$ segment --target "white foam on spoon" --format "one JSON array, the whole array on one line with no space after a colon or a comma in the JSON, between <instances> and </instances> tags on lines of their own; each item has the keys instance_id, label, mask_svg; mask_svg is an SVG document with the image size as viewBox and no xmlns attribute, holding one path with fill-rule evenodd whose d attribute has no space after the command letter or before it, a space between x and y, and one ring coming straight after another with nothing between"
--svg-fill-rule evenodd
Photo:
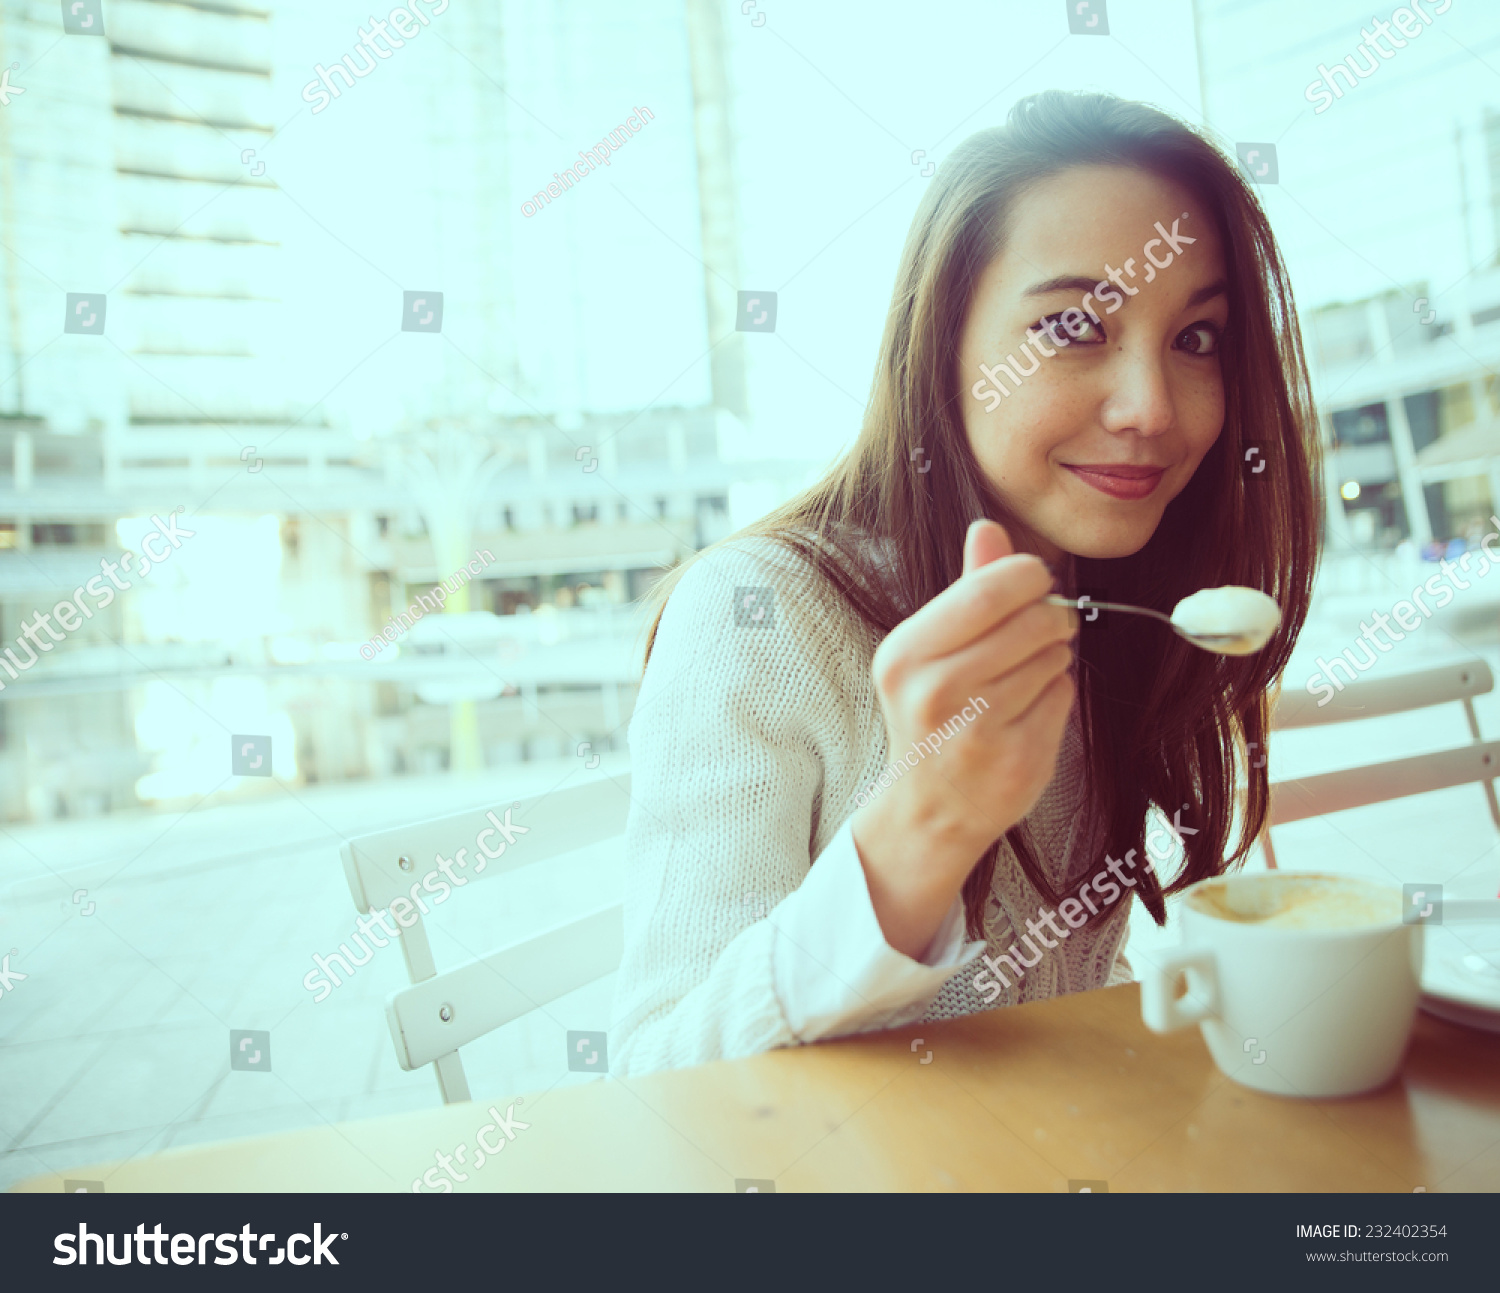
<instances>
[{"instance_id":1,"label":"white foam on spoon","mask_svg":"<svg viewBox=\"0 0 1500 1293\"><path fill-rule=\"evenodd\" d=\"M1172 623L1189 634L1223 637L1225 641L1211 648L1223 654L1247 655L1263 648L1281 622L1281 612L1275 601L1265 593L1245 586L1231 585L1200 590L1179 602L1171 615Z\"/></svg>"}]
</instances>

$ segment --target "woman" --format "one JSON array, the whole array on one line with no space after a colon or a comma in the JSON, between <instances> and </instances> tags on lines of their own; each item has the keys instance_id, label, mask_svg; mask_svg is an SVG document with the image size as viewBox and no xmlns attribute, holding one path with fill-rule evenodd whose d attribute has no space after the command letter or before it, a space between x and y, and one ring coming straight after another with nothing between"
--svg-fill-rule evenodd
<instances>
[{"instance_id":1,"label":"woman","mask_svg":"<svg viewBox=\"0 0 1500 1293\"><path fill-rule=\"evenodd\" d=\"M1243 861L1266 817L1268 697L1306 617L1321 511L1317 440L1290 288L1266 218L1237 169L1196 132L1154 109L1106 96L1048 92L1019 102L1005 126L971 136L934 174L902 258L868 415L855 446L821 483L664 580L630 735L635 780L626 841L625 951L614 994L613 1072L637 1073L1105 986L1131 977L1120 954L1132 895L1164 924L1164 896ZM1282 606L1282 626L1265 650L1240 659L1204 654L1148 618L1059 608L1043 600L1049 592L1170 609L1191 591L1230 583L1264 589ZM1183 864L1165 884L1142 853L1151 805L1179 825ZM1238 840L1229 852L1238 774L1247 780Z\"/></svg>"}]
</instances>

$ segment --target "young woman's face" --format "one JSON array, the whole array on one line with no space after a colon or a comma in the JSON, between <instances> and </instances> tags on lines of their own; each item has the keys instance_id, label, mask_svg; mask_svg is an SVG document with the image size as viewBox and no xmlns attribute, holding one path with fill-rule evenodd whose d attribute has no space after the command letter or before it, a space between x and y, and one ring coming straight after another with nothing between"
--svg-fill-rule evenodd
<instances>
[{"instance_id":1,"label":"young woman's face","mask_svg":"<svg viewBox=\"0 0 1500 1293\"><path fill-rule=\"evenodd\" d=\"M967 438L982 469L1010 512L1030 532L1014 538L1049 561L1067 553L1096 558L1126 557L1146 545L1170 501L1183 489L1221 430L1225 411L1218 345L1228 317L1227 284L1220 246L1208 209L1181 186L1141 170L1115 166L1072 167L1033 186L1012 208L1005 248L980 275L961 341L959 382ZM998 366L1010 357L1014 368L1036 370L1018 379Z\"/></svg>"}]
</instances>

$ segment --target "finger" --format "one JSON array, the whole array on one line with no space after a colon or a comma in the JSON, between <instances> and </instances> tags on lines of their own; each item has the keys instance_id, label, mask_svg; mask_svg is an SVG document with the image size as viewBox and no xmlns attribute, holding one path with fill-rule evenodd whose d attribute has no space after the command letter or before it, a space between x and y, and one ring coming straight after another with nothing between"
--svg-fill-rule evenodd
<instances>
[{"instance_id":1,"label":"finger","mask_svg":"<svg viewBox=\"0 0 1500 1293\"><path fill-rule=\"evenodd\" d=\"M1005 556L1012 555L1015 550L1005 529L998 523L987 518L979 518L970 525L965 537L963 568L964 574Z\"/></svg>"},{"instance_id":2,"label":"finger","mask_svg":"<svg viewBox=\"0 0 1500 1293\"><path fill-rule=\"evenodd\" d=\"M976 691L990 706L984 715L1002 724L1011 724L1028 711L1040 695L1061 676L1066 676L1072 661L1072 650L1067 644L1056 643L1039 652L992 683Z\"/></svg>"},{"instance_id":3,"label":"finger","mask_svg":"<svg viewBox=\"0 0 1500 1293\"><path fill-rule=\"evenodd\" d=\"M1060 744L1063 727L1076 697L1077 683L1070 671L1064 671L1043 688L1027 710L1012 719L1012 729L1024 739L1046 742L1054 747Z\"/></svg>"},{"instance_id":4,"label":"finger","mask_svg":"<svg viewBox=\"0 0 1500 1293\"><path fill-rule=\"evenodd\" d=\"M933 664L949 671L949 675L958 687L983 686L996 681L1037 654L1058 643L1071 643L1077 635L1080 618L1075 610L1036 601L1007 618L967 646Z\"/></svg>"},{"instance_id":5,"label":"finger","mask_svg":"<svg viewBox=\"0 0 1500 1293\"><path fill-rule=\"evenodd\" d=\"M965 574L894 629L883 646L885 656L894 654L924 661L948 655L972 643L1003 620L1048 594L1054 580L1044 564L1031 554L1012 554L999 557Z\"/></svg>"}]
</instances>

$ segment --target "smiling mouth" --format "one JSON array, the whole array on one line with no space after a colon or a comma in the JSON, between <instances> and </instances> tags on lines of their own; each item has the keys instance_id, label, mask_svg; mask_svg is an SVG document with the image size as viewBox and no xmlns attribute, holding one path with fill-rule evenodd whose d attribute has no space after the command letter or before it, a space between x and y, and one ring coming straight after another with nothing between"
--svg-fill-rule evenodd
<instances>
[{"instance_id":1,"label":"smiling mouth","mask_svg":"<svg viewBox=\"0 0 1500 1293\"><path fill-rule=\"evenodd\" d=\"M1138 501L1146 498L1157 488L1165 472L1165 467L1135 466L1119 464L1062 464L1071 472L1085 483L1102 493L1121 500Z\"/></svg>"}]
</instances>

